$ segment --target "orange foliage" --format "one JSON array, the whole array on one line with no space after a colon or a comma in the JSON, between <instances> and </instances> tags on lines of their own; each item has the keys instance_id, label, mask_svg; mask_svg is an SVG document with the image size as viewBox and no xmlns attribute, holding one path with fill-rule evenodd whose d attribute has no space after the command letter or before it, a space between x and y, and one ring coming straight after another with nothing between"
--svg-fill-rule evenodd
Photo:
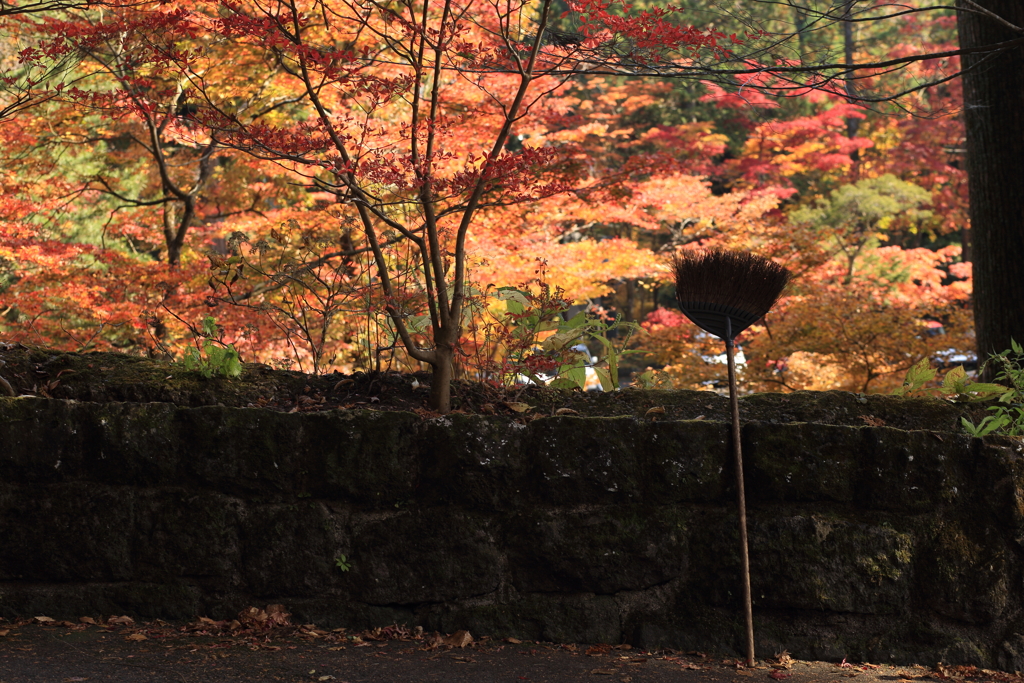
<instances>
[{"instance_id":1,"label":"orange foliage","mask_svg":"<svg viewBox=\"0 0 1024 683\"><path fill-rule=\"evenodd\" d=\"M675 117L669 84L580 73L565 79L554 67L577 68L566 50L546 49L526 108L506 119L522 79L506 67L523 57L495 37L495 17L468 2L469 21L450 36L436 73L388 55L421 39L409 17L382 10L353 21L353 4L329 0L322 5L336 14L307 13L301 41L293 41L252 3L154 3L113 8L101 16L73 12L19 23L18 34L44 53L81 62L49 102L0 126L0 335L64 348L112 349L180 357L201 317L213 314L247 361L294 361L302 370L420 368L403 346L429 350L438 340L440 296L454 304L464 243L470 300L496 287L530 281L543 259L548 281L572 301L610 308L617 286L641 281L656 293L668 283L667 257L676 249L704 246L754 250L792 268L797 283L764 323L744 332L742 380L748 390L830 389L886 390L918 359L970 346L970 269L956 240L967 228L960 122L939 115L961 101L957 83L915 98L915 108L934 117L881 116L819 92L802 116L790 116L757 81L732 94L709 83L703 104L718 106L717 121ZM837 246L838 227L793 218L841 188L888 174L917 184L930 195L930 217L867 226L845 257ZM707 388L722 379L721 346L667 308L649 314L638 344L677 386ZM717 55L715 32L681 31L655 12L624 23L588 1L588 45L644 25L669 40ZM893 55L915 49L921 18L913 16ZM304 93L300 64L317 78L318 110ZM953 65L925 63L912 66L922 79ZM470 327L453 346L479 345ZM723 121L743 130L730 142ZM858 135L849 138L849 119L859 120ZM302 324L321 330L303 341ZM433 110L424 102L437 89Z\"/></svg>"}]
</instances>

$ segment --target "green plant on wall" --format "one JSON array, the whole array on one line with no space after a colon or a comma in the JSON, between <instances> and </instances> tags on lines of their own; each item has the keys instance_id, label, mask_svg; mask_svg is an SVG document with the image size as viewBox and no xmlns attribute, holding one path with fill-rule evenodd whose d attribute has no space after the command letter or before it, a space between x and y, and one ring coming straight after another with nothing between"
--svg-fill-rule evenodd
<instances>
[{"instance_id":1,"label":"green plant on wall","mask_svg":"<svg viewBox=\"0 0 1024 683\"><path fill-rule=\"evenodd\" d=\"M990 356L986 363L995 365L997 370L996 381L1004 383L1002 394L998 398L997 405L987 408L993 414L986 417L977 425L966 418L961 418L963 426L973 436L979 437L994 433L1017 437L1024 436L1024 368L1021 364L1021 359L1024 354L1024 347L1011 338L1011 349Z\"/></svg>"},{"instance_id":2,"label":"green plant on wall","mask_svg":"<svg viewBox=\"0 0 1024 683\"><path fill-rule=\"evenodd\" d=\"M241 374L242 368L240 357L237 351L232 344L225 344L219 340L220 334L215 318L207 316L203 319L200 331L194 331L197 337L195 345L189 347L183 357L182 362L186 371L197 371L206 378L211 379L214 375L229 378L236 378Z\"/></svg>"},{"instance_id":3,"label":"green plant on wall","mask_svg":"<svg viewBox=\"0 0 1024 683\"><path fill-rule=\"evenodd\" d=\"M350 559L345 554L341 554L335 558L335 565L339 570L343 572L347 572L351 570L352 566Z\"/></svg>"},{"instance_id":4,"label":"green plant on wall","mask_svg":"<svg viewBox=\"0 0 1024 683\"><path fill-rule=\"evenodd\" d=\"M977 425L967 417L961 417L961 423L967 433L978 438L991 434L1000 434L1010 436L1024 436L1024 370L1020 360L1024 352L1024 348L1014 340L1010 340L1012 348L990 356L986 363L997 367L996 383L971 382L962 366L951 369L945 376L940 386L928 386L937 377L937 371L929 367L928 359L922 359L909 370L902 386L893 391L894 395L910 397L938 396L959 402L970 402L996 400L997 404L987 409L994 414L985 417Z\"/></svg>"}]
</instances>

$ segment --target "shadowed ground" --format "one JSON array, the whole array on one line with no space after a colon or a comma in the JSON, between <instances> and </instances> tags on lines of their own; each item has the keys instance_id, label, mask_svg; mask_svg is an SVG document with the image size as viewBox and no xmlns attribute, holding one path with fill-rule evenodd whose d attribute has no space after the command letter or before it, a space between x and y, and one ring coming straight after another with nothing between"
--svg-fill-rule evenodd
<instances>
[{"instance_id":1,"label":"shadowed ground","mask_svg":"<svg viewBox=\"0 0 1024 683\"><path fill-rule=\"evenodd\" d=\"M88 681L118 683L272 681L338 683L510 682L551 683L582 681L626 683L843 683L855 677L862 683L926 679L1016 682L1022 680L1018 675L966 667L899 666L793 661L786 656L771 656L752 669L740 668L737 661L703 653L645 652L623 646L507 642L481 638L461 647L453 646L468 639L462 633L446 637L381 630L359 634L320 631L313 626L277 628L265 631L231 630L201 623L171 625L163 622L101 626L80 624L0 622L0 669L0 683L78 683Z\"/></svg>"}]
</instances>

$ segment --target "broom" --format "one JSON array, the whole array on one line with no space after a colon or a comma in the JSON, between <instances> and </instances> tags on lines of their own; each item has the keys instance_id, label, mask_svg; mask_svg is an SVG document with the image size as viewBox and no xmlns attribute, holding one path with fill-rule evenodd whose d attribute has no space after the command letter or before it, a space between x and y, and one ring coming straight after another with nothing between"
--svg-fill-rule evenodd
<instances>
[{"instance_id":1,"label":"broom","mask_svg":"<svg viewBox=\"0 0 1024 683\"><path fill-rule=\"evenodd\" d=\"M734 354L734 339L741 332L762 318L778 300L791 275L787 269L771 261L749 253L712 250L680 253L673 261L677 299L684 314L702 329L725 340L732 421L732 440L736 471L740 530L743 593L746 627L746 666L754 666L755 660L742 456Z\"/></svg>"}]
</instances>

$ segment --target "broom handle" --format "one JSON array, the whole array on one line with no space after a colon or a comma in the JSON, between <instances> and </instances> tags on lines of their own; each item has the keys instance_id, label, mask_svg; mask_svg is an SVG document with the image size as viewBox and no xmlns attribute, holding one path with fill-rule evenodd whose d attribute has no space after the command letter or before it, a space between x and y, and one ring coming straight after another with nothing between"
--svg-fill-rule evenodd
<instances>
[{"instance_id":1,"label":"broom handle","mask_svg":"<svg viewBox=\"0 0 1024 683\"><path fill-rule=\"evenodd\" d=\"M737 492L740 528L741 556L744 609L746 632L746 664L751 668L755 663L754 642L750 578L743 466L741 448L741 439L734 353L734 343L731 337L726 339L728 373L732 419L732 438L737 480Z\"/></svg>"}]
</instances>

